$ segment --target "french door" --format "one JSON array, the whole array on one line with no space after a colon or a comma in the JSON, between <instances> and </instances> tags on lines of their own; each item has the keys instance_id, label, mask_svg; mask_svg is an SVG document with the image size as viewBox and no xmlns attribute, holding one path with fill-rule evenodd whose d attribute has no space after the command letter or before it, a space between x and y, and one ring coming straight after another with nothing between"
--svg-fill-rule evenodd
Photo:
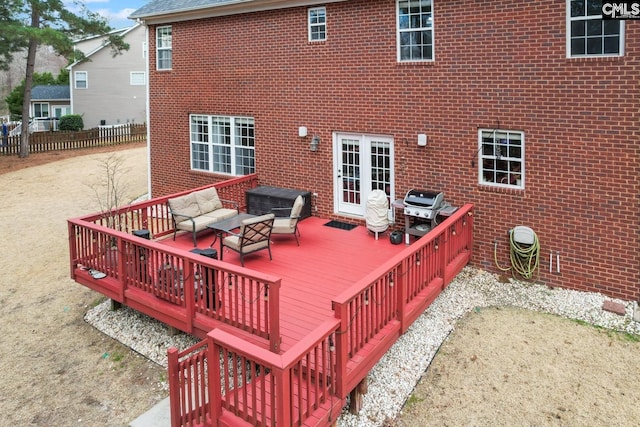
<instances>
[{"instance_id":1,"label":"french door","mask_svg":"<svg viewBox=\"0 0 640 427\"><path fill-rule=\"evenodd\" d=\"M389 137L347 133L335 133L334 138L334 168L335 172L334 187L335 212L343 214L361 216L365 215L367 197L372 191L378 189L385 191L389 200L394 200L393 169L393 139Z\"/></svg>"}]
</instances>

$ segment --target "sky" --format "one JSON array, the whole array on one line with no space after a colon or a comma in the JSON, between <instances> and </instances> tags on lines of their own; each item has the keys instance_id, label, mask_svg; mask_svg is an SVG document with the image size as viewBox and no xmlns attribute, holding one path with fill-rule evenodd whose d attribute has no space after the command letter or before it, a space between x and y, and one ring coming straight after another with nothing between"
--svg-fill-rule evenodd
<instances>
[{"instance_id":1,"label":"sky","mask_svg":"<svg viewBox=\"0 0 640 427\"><path fill-rule=\"evenodd\" d=\"M112 28L117 29L126 28L132 26L135 22L126 18L133 12L149 2L151 0L64 0L68 10L75 11L78 7L73 3L82 3L85 7L91 11L99 14L106 19Z\"/></svg>"}]
</instances>

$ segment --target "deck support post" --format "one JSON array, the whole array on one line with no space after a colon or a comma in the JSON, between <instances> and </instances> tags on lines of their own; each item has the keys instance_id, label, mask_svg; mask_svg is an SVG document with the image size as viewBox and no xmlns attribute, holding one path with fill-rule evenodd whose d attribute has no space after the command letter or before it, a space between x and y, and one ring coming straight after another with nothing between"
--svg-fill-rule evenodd
<instances>
[{"instance_id":1,"label":"deck support post","mask_svg":"<svg viewBox=\"0 0 640 427\"><path fill-rule=\"evenodd\" d=\"M110 311L116 311L122 308L122 304L119 302L113 299L110 299Z\"/></svg>"},{"instance_id":2,"label":"deck support post","mask_svg":"<svg viewBox=\"0 0 640 427\"><path fill-rule=\"evenodd\" d=\"M362 408L362 403L363 395L368 392L368 376L366 376L356 387L350 394L350 403L349 412L352 414L357 415Z\"/></svg>"}]
</instances>

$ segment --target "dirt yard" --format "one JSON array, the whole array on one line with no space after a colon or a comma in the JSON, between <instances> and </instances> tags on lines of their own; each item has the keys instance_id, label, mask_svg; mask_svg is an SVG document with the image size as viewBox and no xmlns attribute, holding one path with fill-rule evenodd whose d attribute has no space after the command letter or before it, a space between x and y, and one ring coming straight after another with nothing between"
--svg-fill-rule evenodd
<instances>
[{"instance_id":1,"label":"dirt yard","mask_svg":"<svg viewBox=\"0 0 640 427\"><path fill-rule=\"evenodd\" d=\"M124 426L168 394L159 386L166 377L166 371L94 329L82 319L85 313L101 296L69 279L69 266L66 219L96 211L98 203L91 187L99 177L102 159L107 158L113 149L87 150L58 154L33 154L26 159L14 157L0 157L0 220L4 229L0 245L0 299L3 309L0 313L2 344L0 351L2 378L0 389L0 426ZM146 192L146 149L143 144L127 145L125 160L131 176L129 195L132 199Z\"/></svg>"},{"instance_id":2,"label":"dirt yard","mask_svg":"<svg viewBox=\"0 0 640 427\"><path fill-rule=\"evenodd\" d=\"M594 426L640 426L640 337L626 334L616 333L556 316L514 308L489 308L472 311L463 319L442 346L394 425L399 426Z\"/></svg>"},{"instance_id":3,"label":"dirt yard","mask_svg":"<svg viewBox=\"0 0 640 427\"><path fill-rule=\"evenodd\" d=\"M87 310L102 299L100 295L70 280L66 219L98 210L95 195L90 187L100 177L101 163L113 149L80 151L60 154L35 154L25 160L14 157L0 157L1 222L4 230L0 245L0 299L3 309L0 313L0 326L3 340L0 359L3 379L0 388L0 426L124 426L167 395L160 385L166 378L166 371L92 328L82 319ZM398 419L393 424L399 426L441 425L446 426L520 425L597 426L604 425L635 426L640 424L640 356L640 344L631 337L597 329L553 316L512 309L482 309L467 316L442 347ZM128 197L134 199L147 191L146 149L141 144L119 149L130 172Z\"/></svg>"}]
</instances>

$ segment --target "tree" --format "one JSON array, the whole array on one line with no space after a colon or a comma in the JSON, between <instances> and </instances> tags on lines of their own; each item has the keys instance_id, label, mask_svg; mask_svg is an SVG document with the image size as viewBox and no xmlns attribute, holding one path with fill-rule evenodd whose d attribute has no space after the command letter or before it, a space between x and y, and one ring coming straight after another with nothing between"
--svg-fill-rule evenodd
<instances>
[{"instance_id":1,"label":"tree","mask_svg":"<svg viewBox=\"0 0 640 427\"><path fill-rule=\"evenodd\" d=\"M89 11L82 4L78 3L79 13L72 12L62 0L3 0L0 10L2 21L0 28L0 69L6 69L14 53L26 48L27 54L21 115L23 123L19 156L23 158L29 155L29 133L27 124L29 120L29 106L34 79L35 57L39 45L51 46L57 53L71 60L82 57L82 53L75 52L73 41L84 37L100 35L107 36L107 41L110 45L114 56L129 48L120 35L110 33L111 29L104 19L97 14Z\"/></svg>"},{"instance_id":2,"label":"tree","mask_svg":"<svg viewBox=\"0 0 640 427\"><path fill-rule=\"evenodd\" d=\"M125 198L129 190L129 186L127 182L126 175L130 172L130 168L125 166L125 160L120 154L111 154L105 159L100 161L101 169L103 173L96 178L95 182L87 185L94 191L99 210L106 223L107 227L118 230L128 232L126 204L131 202Z\"/></svg>"}]
</instances>

